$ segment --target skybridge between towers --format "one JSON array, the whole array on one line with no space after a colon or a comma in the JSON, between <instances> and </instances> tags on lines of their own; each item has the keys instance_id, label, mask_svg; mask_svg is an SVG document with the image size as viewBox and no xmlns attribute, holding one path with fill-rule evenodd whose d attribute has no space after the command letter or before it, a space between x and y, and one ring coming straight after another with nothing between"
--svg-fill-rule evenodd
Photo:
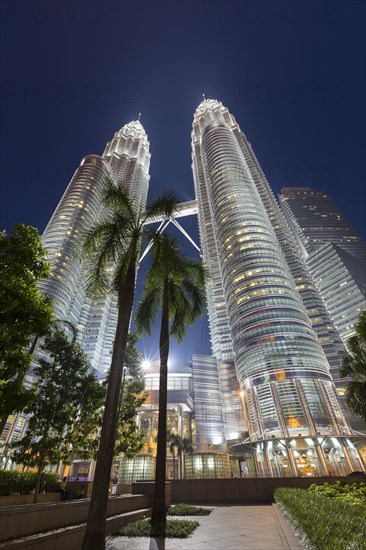
<instances>
[{"instance_id":1,"label":"skybridge between towers","mask_svg":"<svg viewBox=\"0 0 366 550\"><path fill-rule=\"evenodd\" d=\"M162 216L158 216L153 218L148 218L144 225L148 225L154 223L160 223L156 233L161 233L165 231L169 224L171 223L176 226L179 230L189 241L197 250L201 256L201 251L199 247L196 243L183 227L179 223L176 218L185 217L193 215L197 215L198 211L198 205L196 200L179 203L174 215L167 219ZM140 263L152 247L152 240L150 242L141 256Z\"/></svg>"}]
</instances>

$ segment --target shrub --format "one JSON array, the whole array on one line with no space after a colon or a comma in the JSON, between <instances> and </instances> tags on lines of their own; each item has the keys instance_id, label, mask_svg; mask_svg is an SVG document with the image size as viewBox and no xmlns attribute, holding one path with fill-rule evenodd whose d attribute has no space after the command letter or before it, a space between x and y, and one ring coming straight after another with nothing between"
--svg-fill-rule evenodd
<instances>
[{"instance_id":1,"label":"shrub","mask_svg":"<svg viewBox=\"0 0 366 550\"><path fill-rule=\"evenodd\" d=\"M351 504L366 506L366 483L357 483L349 484L338 481L334 484L330 484L326 483L323 485L312 484L308 489L308 491L323 495L332 498L334 498L343 502L347 502Z\"/></svg>"},{"instance_id":2,"label":"shrub","mask_svg":"<svg viewBox=\"0 0 366 550\"><path fill-rule=\"evenodd\" d=\"M168 515L173 516L202 516L209 515L213 510L209 509L181 503L174 506L171 506L168 511Z\"/></svg>"},{"instance_id":3,"label":"shrub","mask_svg":"<svg viewBox=\"0 0 366 550\"><path fill-rule=\"evenodd\" d=\"M366 549L366 534L365 511L364 507L325 496L314 490L282 489L275 490L275 497L297 533L301 536L306 548L312 548L316 550L357 550Z\"/></svg>"},{"instance_id":4,"label":"shrub","mask_svg":"<svg viewBox=\"0 0 366 550\"><path fill-rule=\"evenodd\" d=\"M175 520L167 520L166 527L166 538L186 538L193 533L193 532L199 525L198 521L184 520ZM145 520L140 520L130 523L122 528L115 536L120 535L130 537L151 537L151 524L150 519L143 519Z\"/></svg>"},{"instance_id":5,"label":"shrub","mask_svg":"<svg viewBox=\"0 0 366 550\"><path fill-rule=\"evenodd\" d=\"M21 472L17 470L0 470L0 496L6 496L12 493L28 494L35 488L37 473L35 472ZM42 481L42 490L49 492L57 492L59 489L58 479L59 475L51 472L47 472L43 474Z\"/></svg>"}]
</instances>

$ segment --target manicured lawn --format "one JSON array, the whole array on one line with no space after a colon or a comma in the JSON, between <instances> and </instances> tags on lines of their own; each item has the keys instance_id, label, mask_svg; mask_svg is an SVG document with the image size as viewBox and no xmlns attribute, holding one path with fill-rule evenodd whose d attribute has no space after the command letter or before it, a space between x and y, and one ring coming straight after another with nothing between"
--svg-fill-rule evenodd
<instances>
[{"instance_id":1,"label":"manicured lawn","mask_svg":"<svg viewBox=\"0 0 366 550\"><path fill-rule=\"evenodd\" d=\"M211 509L180 503L169 508L168 513L169 516L204 516L209 515L212 511Z\"/></svg>"},{"instance_id":2,"label":"manicured lawn","mask_svg":"<svg viewBox=\"0 0 366 550\"><path fill-rule=\"evenodd\" d=\"M172 520L167 520L166 533L166 538L186 538L192 534L193 532L199 525L198 521L184 520L178 520L174 519ZM151 533L150 519L144 519L129 524L123 527L115 536L122 535L120 536L135 537L150 537Z\"/></svg>"},{"instance_id":3,"label":"manicured lawn","mask_svg":"<svg viewBox=\"0 0 366 550\"><path fill-rule=\"evenodd\" d=\"M337 498L333 498L312 490L290 489L276 489L275 494L276 500L283 510L290 523L301 538L305 539L305 548L312 548L316 550L366 550L366 511L363 505L351 503Z\"/></svg>"}]
</instances>

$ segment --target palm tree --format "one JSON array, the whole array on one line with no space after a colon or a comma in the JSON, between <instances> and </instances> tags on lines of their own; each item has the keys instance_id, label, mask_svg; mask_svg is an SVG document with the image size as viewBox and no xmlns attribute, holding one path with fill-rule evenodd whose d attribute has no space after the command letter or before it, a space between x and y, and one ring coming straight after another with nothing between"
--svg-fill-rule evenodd
<instances>
[{"instance_id":1,"label":"palm tree","mask_svg":"<svg viewBox=\"0 0 366 550\"><path fill-rule=\"evenodd\" d=\"M178 457L181 450L180 439L181 439L179 435L171 432L170 432L168 433L167 434L167 442L170 443L169 449L173 459L173 477L175 480L175 474L176 470L175 466L176 460L176 456L177 456L175 451L177 450Z\"/></svg>"},{"instance_id":2,"label":"palm tree","mask_svg":"<svg viewBox=\"0 0 366 550\"><path fill-rule=\"evenodd\" d=\"M105 527L111 466L114 452L122 375L134 296L137 267L142 239L147 234L144 224L148 218L152 219L161 216L167 220L176 210L177 198L173 192L162 193L143 211L135 207L127 188L107 178L100 197L105 211L99 220L86 233L82 248L87 263L86 280L89 294L118 293L118 319L108 380L108 385L98 454L86 531L83 543L83 550L97 550L105 548Z\"/></svg>"},{"instance_id":3,"label":"palm tree","mask_svg":"<svg viewBox=\"0 0 366 550\"><path fill-rule=\"evenodd\" d=\"M351 338L348 342L349 353L344 356L342 368L340 373L342 377L350 377L351 381L348 386L346 400L351 410L358 416L366 421L366 311L362 311L355 326L356 330L356 335Z\"/></svg>"},{"instance_id":4,"label":"palm tree","mask_svg":"<svg viewBox=\"0 0 366 550\"><path fill-rule=\"evenodd\" d=\"M184 462L184 455L193 453L194 449L193 450L192 442L191 440L187 438L183 438L181 444L181 448L180 461L181 465L180 472L180 478L183 479L184 477L184 466L183 468Z\"/></svg>"},{"instance_id":5,"label":"palm tree","mask_svg":"<svg viewBox=\"0 0 366 550\"><path fill-rule=\"evenodd\" d=\"M193 448L191 440L187 438L183 438L177 434L169 432L167 435L167 442L170 443L170 452L173 458L173 466L174 480L175 478L175 462L176 456L178 456L179 464L179 478L182 479L183 477L183 460L184 454L193 452ZM177 450L177 453L174 451Z\"/></svg>"},{"instance_id":6,"label":"palm tree","mask_svg":"<svg viewBox=\"0 0 366 550\"><path fill-rule=\"evenodd\" d=\"M169 336L175 336L181 343L185 333L186 324L192 324L204 311L204 290L205 271L200 261L183 257L174 239L164 234L153 236L152 257L150 269L146 277L143 295L136 312L136 323L139 331L150 334L152 324L156 317L160 306L162 311L159 346L160 354L159 410L155 486L151 523L153 536L164 536L166 525L165 487L166 467L166 447L167 431L166 427L167 409L167 367L169 351Z\"/></svg>"}]
</instances>

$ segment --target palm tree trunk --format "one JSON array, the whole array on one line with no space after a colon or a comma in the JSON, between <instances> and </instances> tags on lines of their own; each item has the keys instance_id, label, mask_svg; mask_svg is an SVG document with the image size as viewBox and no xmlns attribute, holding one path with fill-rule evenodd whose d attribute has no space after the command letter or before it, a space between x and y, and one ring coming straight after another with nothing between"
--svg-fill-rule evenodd
<instances>
[{"instance_id":1,"label":"palm tree trunk","mask_svg":"<svg viewBox=\"0 0 366 550\"><path fill-rule=\"evenodd\" d=\"M165 293L164 297L160 335L160 371L159 394L159 411L158 426L157 449L155 485L152 515L151 520L152 536L164 536L166 527L165 480L166 482L166 444L167 430L166 426L167 416L167 379L168 371L167 366L169 351L169 308L167 295Z\"/></svg>"},{"instance_id":2,"label":"palm tree trunk","mask_svg":"<svg viewBox=\"0 0 366 550\"><path fill-rule=\"evenodd\" d=\"M105 550L106 517L109 492L110 476L114 452L122 376L127 341L134 296L135 286L136 264L135 258L131 258L124 286L119 293L117 330L113 348L113 352L108 382L108 386L100 442L98 452L86 530L81 550Z\"/></svg>"}]
</instances>

